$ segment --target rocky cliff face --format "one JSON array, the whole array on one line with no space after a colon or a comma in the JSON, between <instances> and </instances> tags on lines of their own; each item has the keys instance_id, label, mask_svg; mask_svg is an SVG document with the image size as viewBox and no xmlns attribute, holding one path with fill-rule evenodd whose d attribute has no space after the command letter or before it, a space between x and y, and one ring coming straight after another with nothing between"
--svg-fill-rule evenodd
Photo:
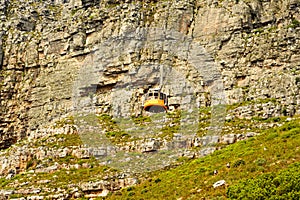
<instances>
[{"instance_id":1,"label":"rocky cliff face","mask_svg":"<svg viewBox=\"0 0 300 200\"><path fill-rule=\"evenodd\" d=\"M300 0L281 0L249 1L245 0L201 1L190 0L174 1L152 1L76 0L37 1L33 0L11 1L1 0L0 11L1 22L0 37L0 62L1 66L0 83L1 112L0 119L0 148L5 148L52 122L74 111L74 96L84 88L86 98L91 89L97 112L113 113L112 103L114 99L110 92L118 86L125 88L135 71L141 70L134 83L139 86L133 91L135 98L128 99L130 115L138 114L142 96L150 87L158 85L157 71L159 65L167 65L166 70L176 71L174 77L178 80L183 77L195 85L193 91L182 89L192 87L182 81L182 86L171 83L166 86L174 105L187 99L175 94L184 92L196 94L196 103L202 106L210 106L212 102L210 81L205 78L210 66L214 68L211 80L222 80L222 90L226 96L227 104L240 103L246 101L253 102L237 109L235 114L240 117L259 115L266 117L299 114L300 97L299 93L300 83L299 65L300 61L300 19L299 10ZM184 46L177 45L175 49L183 49L171 55L172 38L181 44L201 46L197 55L202 55L201 60L193 60L203 64L202 72L193 70L190 49L184 50ZM130 43L115 43L120 39L128 38L132 34L136 38L144 33L146 39L134 42L134 47L130 49ZM76 93L76 80L80 80L78 74L84 77ZM154 72L144 80L143 73L147 75L149 68ZM88 74L90 63L98 65ZM264 101L263 107L252 105ZM85 84L85 79L92 80ZM95 71L96 75L88 76ZM166 50L166 44L171 44ZM110 62L102 64L105 60Z\"/></svg>"}]
</instances>

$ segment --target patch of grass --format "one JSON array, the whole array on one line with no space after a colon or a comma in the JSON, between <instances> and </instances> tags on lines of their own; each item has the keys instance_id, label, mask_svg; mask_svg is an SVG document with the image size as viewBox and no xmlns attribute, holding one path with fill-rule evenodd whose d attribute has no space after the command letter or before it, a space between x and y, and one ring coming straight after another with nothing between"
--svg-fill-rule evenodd
<instances>
[{"instance_id":1,"label":"patch of grass","mask_svg":"<svg viewBox=\"0 0 300 200\"><path fill-rule=\"evenodd\" d=\"M107 138L109 138L112 143L119 143L129 141L130 137L130 135L128 134L120 128L116 122L116 121L113 120L111 116L106 114L103 114L98 117L100 125L105 131L105 134Z\"/></svg>"},{"instance_id":2,"label":"patch of grass","mask_svg":"<svg viewBox=\"0 0 300 200\"><path fill-rule=\"evenodd\" d=\"M65 126L66 125L74 125L74 116L69 116L67 117L62 119L55 122L55 128L60 128Z\"/></svg>"},{"instance_id":3,"label":"patch of grass","mask_svg":"<svg viewBox=\"0 0 300 200\"><path fill-rule=\"evenodd\" d=\"M12 180L8 180L4 178L0 178L0 188L5 188L11 181Z\"/></svg>"},{"instance_id":4,"label":"patch of grass","mask_svg":"<svg viewBox=\"0 0 300 200\"><path fill-rule=\"evenodd\" d=\"M292 21L288 26L288 28L295 28L300 27L300 23L297 19L293 19Z\"/></svg>"},{"instance_id":5,"label":"patch of grass","mask_svg":"<svg viewBox=\"0 0 300 200\"><path fill-rule=\"evenodd\" d=\"M244 106L252 105L257 104L266 103L270 102L275 103L277 102L276 98L267 98L265 99L259 99L248 101L243 101L238 103L230 104L232 105L227 105L227 111L233 110L239 107Z\"/></svg>"},{"instance_id":6,"label":"patch of grass","mask_svg":"<svg viewBox=\"0 0 300 200\"><path fill-rule=\"evenodd\" d=\"M273 122L274 123L282 122L286 120L286 117L272 117L268 118L256 117L252 117L252 120L256 121L271 123Z\"/></svg>"},{"instance_id":7,"label":"patch of grass","mask_svg":"<svg viewBox=\"0 0 300 200\"><path fill-rule=\"evenodd\" d=\"M26 170L30 169L31 168L35 168L40 162L40 160L37 160L35 157L31 159L27 162L26 166Z\"/></svg>"},{"instance_id":8,"label":"patch of grass","mask_svg":"<svg viewBox=\"0 0 300 200\"><path fill-rule=\"evenodd\" d=\"M252 29L253 33L261 33L265 30L262 28L258 28L253 30Z\"/></svg>"},{"instance_id":9,"label":"patch of grass","mask_svg":"<svg viewBox=\"0 0 300 200\"><path fill-rule=\"evenodd\" d=\"M126 142L129 137L130 137L126 132L122 131L109 131L111 132L107 132L105 135L109 138L112 139L116 142L121 142L125 140Z\"/></svg>"},{"instance_id":10,"label":"patch of grass","mask_svg":"<svg viewBox=\"0 0 300 200\"><path fill-rule=\"evenodd\" d=\"M285 133L281 135L281 138L285 138L284 139L288 138L292 138L298 135L299 133L300 135L300 128L296 127L298 128L294 128L289 130Z\"/></svg>"},{"instance_id":11,"label":"patch of grass","mask_svg":"<svg viewBox=\"0 0 300 200\"><path fill-rule=\"evenodd\" d=\"M0 180L0 187L3 189L10 189L13 184L18 181L18 188L13 189L23 188L27 188L31 187L36 188L41 186L39 181L48 180L50 181L44 184L43 183L43 188L48 188L52 189L57 188L63 188L67 189L69 184L79 184L84 182L101 180L104 176L111 175L115 174L115 170L108 167L99 165L97 161L93 158L87 159L82 160L71 156L68 156L64 158L59 160L54 160L51 162L57 162L61 164L64 163L70 164L83 163L88 163L92 166L89 168L83 168L75 169L77 168L65 169L60 169L60 170L48 173L33 173L35 174L27 173L19 174L9 180L2 178ZM22 187L22 183L25 183Z\"/></svg>"},{"instance_id":12,"label":"patch of grass","mask_svg":"<svg viewBox=\"0 0 300 200\"><path fill-rule=\"evenodd\" d=\"M61 142L57 145L66 147L71 146L79 146L83 144L81 139L80 139L79 135L75 134L62 134L60 135L56 135L56 137L61 139Z\"/></svg>"},{"instance_id":13,"label":"patch of grass","mask_svg":"<svg viewBox=\"0 0 300 200\"><path fill-rule=\"evenodd\" d=\"M175 111L167 113L167 118L168 120L166 124L162 127L158 136L159 137L166 139L172 139L174 135L174 133L177 133L180 129L180 124L181 114L182 114L180 110L175 110Z\"/></svg>"},{"instance_id":14,"label":"patch of grass","mask_svg":"<svg viewBox=\"0 0 300 200\"><path fill-rule=\"evenodd\" d=\"M151 122L151 118L148 116L141 116L143 115L136 117L133 116L131 117L135 124L142 126L144 126L148 123Z\"/></svg>"},{"instance_id":15,"label":"patch of grass","mask_svg":"<svg viewBox=\"0 0 300 200\"><path fill-rule=\"evenodd\" d=\"M275 138L279 136L279 134L277 133L270 133L266 138L266 140L273 140Z\"/></svg>"},{"instance_id":16,"label":"patch of grass","mask_svg":"<svg viewBox=\"0 0 300 200\"><path fill-rule=\"evenodd\" d=\"M106 7L110 9L117 7L117 6L121 4L119 3L115 3L111 2L113 3L107 3Z\"/></svg>"},{"instance_id":17,"label":"patch of grass","mask_svg":"<svg viewBox=\"0 0 300 200\"><path fill-rule=\"evenodd\" d=\"M42 146L46 146L52 148L57 148L75 146L79 146L83 144L83 143L79 135L77 134L56 134L56 135L43 138L39 140L32 145L35 147Z\"/></svg>"}]
</instances>

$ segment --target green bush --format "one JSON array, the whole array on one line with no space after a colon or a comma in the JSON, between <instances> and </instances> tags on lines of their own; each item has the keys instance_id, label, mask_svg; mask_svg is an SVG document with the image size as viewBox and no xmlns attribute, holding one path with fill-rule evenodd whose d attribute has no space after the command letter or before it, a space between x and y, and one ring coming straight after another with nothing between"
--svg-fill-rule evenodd
<instances>
[{"instance_id":1,"label":"green bush","mask_svg":"<svg viewBox=\"0 0 300 200\"><path fill-rule=\"evenodd\" d=\"M300 84L300 77L296 77L295 81L297 85L299 82Z\"/></svg>"},{"instance_id":2,"label":"green bush","mask_svg":"<svg viewBox=\"0 0 300 200\"><path fill-rule=\"evenodd\" d=\"M243 160L238 160L233 164L233 168L234 166L235 168L241 165L245 165L245 161Z\"/></svg>"},{"instance_id":3,"label":"green bush","mask_svg":"<svg viewBox=\"0 0 300 200\"><path fill-rule=\"evenodd\" d=\"M135 192L130 192L129 191L128 196L134 196L135 194Z\"/></svg>"},{"instance_id":4,"label":"green bush","mask_svg":"<svg viewBox=\"0 0 300 200\"><path fill-rule=\"evenodd\" d=\"M155 183L157 183L161 182L161 179L157 178L155 181Z\"/></svg>"},{"instance_id":5,"label":"green bush","mask_svg":"<svg viewBox=\"0 0 300 200\"><path fill-rule=\"evenodd\" d=\"M288 25L288 28L296 28L300 26L300 22L298 20L294 19L293 19L291 23L291 24Z\"/></svg>"},{"instance_id":6,"label":"green bush","mask_svg":"<svg viewBox=\"0 0 300 200\"><path fill-rule=\"evenodd\" d=\"M259 158L255 161L256 165L260 166L264 166L265 165L267 161L263 158Z\"/></svg>"},{"instance_id":7,"label":"green bush","mask_svg":"<svg viewBox=\"0 0 300 200\"><path fill-rule=\"evenodd\" d=\"M296 163L291 166L287 169L280 172L276 174L274 173L263 174L256 178L244 180L236 185L230 186L227 190L227 195L229 199L250 199L254 200L263 199L300 199L300 163Z\"/></svg>"}]
</instances>

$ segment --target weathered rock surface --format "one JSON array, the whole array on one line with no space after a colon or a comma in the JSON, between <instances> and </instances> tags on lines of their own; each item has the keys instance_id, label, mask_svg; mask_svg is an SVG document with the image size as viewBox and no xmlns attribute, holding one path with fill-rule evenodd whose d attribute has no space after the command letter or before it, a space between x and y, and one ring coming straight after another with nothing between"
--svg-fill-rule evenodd
<instances>
[{"instance_id":1,"label":"weathered rock surface","mask_svg":"<svg viewBox=\"0 0 300 200\"><path fill-rule=\"evenodd\" d=\"M20 2L2 0L0 7L1 27L0 31L1 39L0 43L1 83L1 120L0 125L1 141L1 148L6 148L27 135L31 131L71 111L74 107L73 96L74 81L81 66L87 64L84 58L103 44L104 40L143 28L172 30L192 37L194 41L199 42L214 59L221 72L228 103L233 103L263 99L276 99L276 105L267 110L262 110L266 116L287 115L293 115L299 112L299 57L299 14L298 1L252 1L229 1L199 2L190 0L180 1L149 2L131 1L120 2L104 1L49 1L39 2L27 0ZM110 55L117 55L116 59L104 55L103 59L110 60L110 65L104 65L99 79L94 87L99 112L109 112L111 97L109 92L125 74L132 71L138 62L146 63L169 62L170 56L156 54L149 45L142 51L135 51L142 48L133 48L121 58L117 51ZM201 72L197 74L189 69L190 64L178 59L170 65L187 76L189 81L196 83L198 88L194 92L200 93L197 100L200 105L209 106L211 102L204 85L201 86ZM130 101L134 111L139 108L141 96L146 89L160 80L154 79L146 84L139 97ZM244 117L251 116L258 108L247 108L240 114ZM174 95L181 91L172 86L169 90ZM175 96L169 100L177 105ZM265 108L271 105L261 105ZM178 88L189 87L183 85Z\"/></svg>"}]
</instances>

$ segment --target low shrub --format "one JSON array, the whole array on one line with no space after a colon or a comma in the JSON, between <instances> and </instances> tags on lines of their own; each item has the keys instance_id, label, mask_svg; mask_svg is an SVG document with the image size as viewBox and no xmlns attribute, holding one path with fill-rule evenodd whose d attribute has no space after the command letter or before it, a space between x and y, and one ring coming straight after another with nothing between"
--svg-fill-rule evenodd
<instances>
[{"instance_id":1,"label":"low shrub","mask_svg":"<svg viewBox=\"0 0 300 200\"><path fill-rule=\"evenodd\" d=\"M241 165L245 165L245 161L243 160L238 160L233 164L233 168L234 166L235 168Z\"/></svg>"}]
</instances>

